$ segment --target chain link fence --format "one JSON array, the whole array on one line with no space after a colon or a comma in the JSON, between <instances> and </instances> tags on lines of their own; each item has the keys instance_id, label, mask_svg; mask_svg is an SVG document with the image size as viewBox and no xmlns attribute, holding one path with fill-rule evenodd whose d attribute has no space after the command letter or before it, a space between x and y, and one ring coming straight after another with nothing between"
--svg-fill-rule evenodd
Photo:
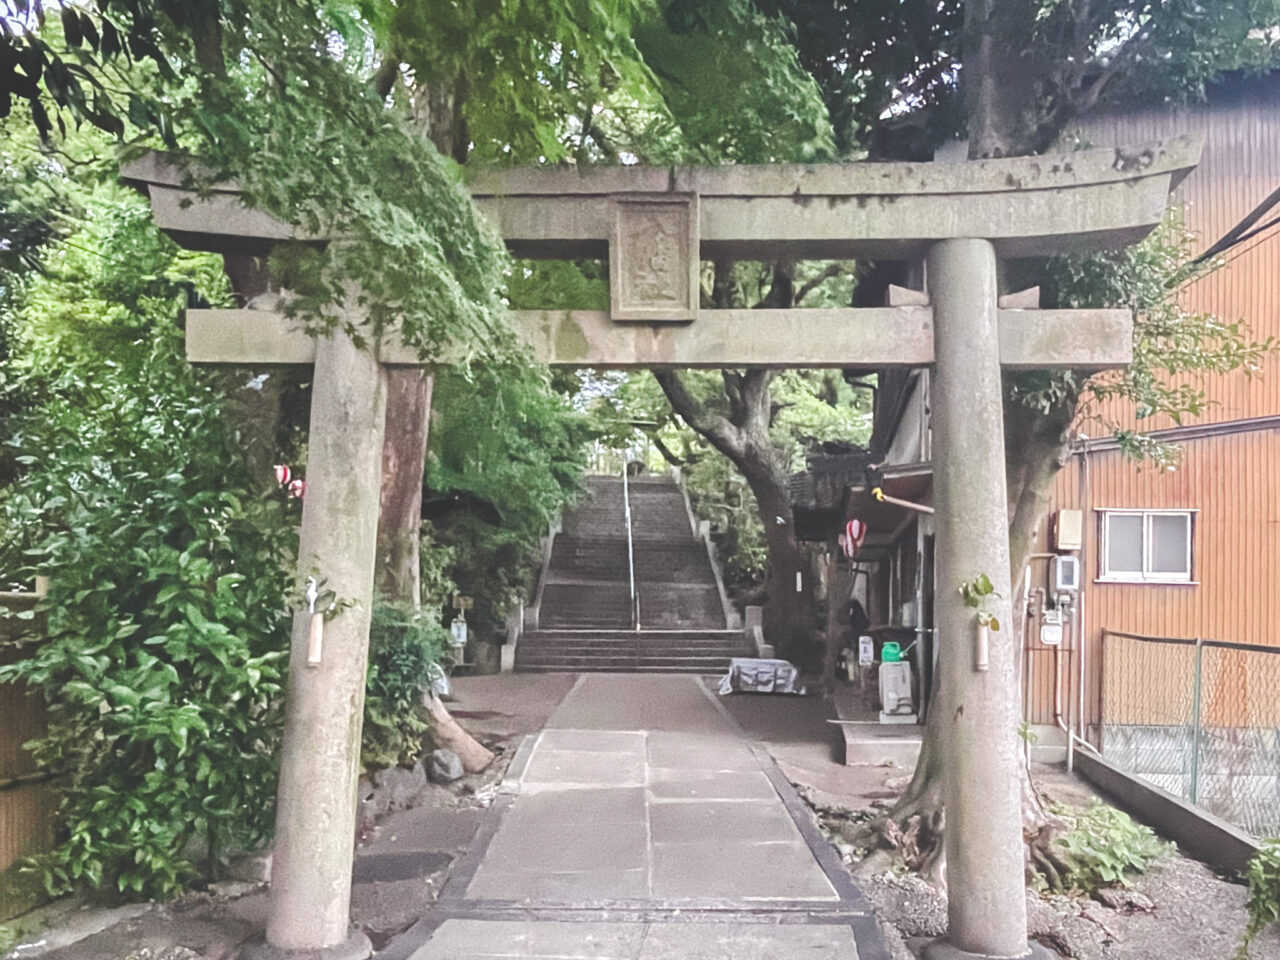
<instances>
[{"instance_id":1,"label":"chain link fence","mask_svg":"<svg viewBox=\"0 0 1280 960\"><path fill-rule=\"evenodd\" d=\"M1101 745L1106 760L1262 838L1280 837L1280 648L1212 640L1151 637L1103 630Z\"/></svg>"}]
</instances>

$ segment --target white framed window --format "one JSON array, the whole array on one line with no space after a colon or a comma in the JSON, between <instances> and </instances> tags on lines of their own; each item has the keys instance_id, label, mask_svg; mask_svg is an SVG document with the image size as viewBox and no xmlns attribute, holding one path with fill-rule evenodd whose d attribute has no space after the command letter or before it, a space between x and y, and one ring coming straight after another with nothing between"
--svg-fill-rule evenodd
<instances>
[{"instance_id":1,"label":"white framed window","mask_svg":"<svg viewBox=\"0 0 1280 960\"><path fill-rule=\"evenodd\" d=\"M1100 581L1135 583L1193 583L1193 538L1195 510L1147 510L1099 509L1099 564L1098 577Z\"/></svg>"}]
</instances>

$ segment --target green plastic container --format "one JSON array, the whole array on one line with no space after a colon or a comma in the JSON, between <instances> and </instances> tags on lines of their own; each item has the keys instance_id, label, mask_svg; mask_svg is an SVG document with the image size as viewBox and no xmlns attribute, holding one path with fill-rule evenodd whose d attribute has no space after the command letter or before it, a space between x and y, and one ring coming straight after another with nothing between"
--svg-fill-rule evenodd
<instances>
[{"instance_id":1,"label":"green plastic container","mask_svg":"<svg viewBox=\"0 0 1280 960\"><path fill-rule=\"evenodd\" d=\"M891 641L887 641L882 645L881 654L881 662L886 663L894 663L902 661L903 657L901 647L898 642Z\"/></svg>"}]
</instances>

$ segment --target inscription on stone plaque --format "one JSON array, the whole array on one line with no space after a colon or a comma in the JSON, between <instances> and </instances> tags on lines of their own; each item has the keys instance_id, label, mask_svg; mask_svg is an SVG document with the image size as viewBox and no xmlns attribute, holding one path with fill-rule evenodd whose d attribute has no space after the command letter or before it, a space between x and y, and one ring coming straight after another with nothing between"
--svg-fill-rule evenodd
<instances>
[{"instance_id":1,"label":"inscription on stone plaque","mask_svg":"<svg viewBox=\"0 0 1280 960\"><path fill-rule=\"evenodd\" d=\"M698 276L697 197L691 196L656 200L634 198L614 199L614 228L610 243L611 316L616 321L688 321L696 318L698 302Z\"/></svg>"}]
</instances>

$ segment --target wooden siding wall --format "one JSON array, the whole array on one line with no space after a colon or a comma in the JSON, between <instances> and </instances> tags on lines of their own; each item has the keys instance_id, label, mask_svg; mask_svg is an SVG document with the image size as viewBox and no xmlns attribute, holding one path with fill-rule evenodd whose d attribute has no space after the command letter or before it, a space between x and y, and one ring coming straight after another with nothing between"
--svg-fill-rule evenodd
<instances>
[{"instance_id":1,"label":"wooden siding wall","mask_svg":"<svg viewBox=\"0 0 1280 960\"><path fill-rule=\"evenodd\" d=\"M1058 476L1053 495L1053 508L1084 508L1086 544L1081 556L1087 643L1086 721L1097 723L1101 701L1102 629L1154 636L1210 639L1280 647L1280 429L1218 435L1184 443L1181 468L1171 474L1140 468L1118 451L1093 452L1089 457L1087 504L1080 501L1080 456ZM1193 584L1136 584L1096 583L1099 508L1198 509L1193 528ZM1212 708L1205 721L1233 725L1247 716L1255 723L1280 711L1280 685L1264 682L1268 675L1280 678L1280 655L1275 666L1249 665L1249 658L1215 656L1216 668L1206 676L1206 701ZM1027 719L1034 723L1052 723L1053 670L1049 659L1031 644ZM1162 659L1167 704L1152 689L1110 690L1113 700L1150 704L1172 712L1178 694L1173 678L1184 675L1171 648ZM1074 663L1064 678L1069 703L1076 703L1076 671ZM1136 685L1158 680L1135 669L1129 682Z\"/></svg>"},{"instance_id":2,"label":"wooden siding wall","mask_svg":"<svg viewBox=\"0 0 1280 960\"><path fill-rule=\"evenodd\" d=\"M1264 430L1185 441L1181 468L1168 474L1140 468L1115 450L1090 455L1088 504L1079 504L1079 457L1058 476L1050 508L1085 507L1085 544L1082 573L1086 625L1086 722L1097 723L1101 699L1101 629L1140 634L1280 645L1280 431ZM1207 103L1188 108L1142 108L1089 119L1079 133L1091 145L1128 145L1188 132L1204 137L1201 166L1178 188L1186 225L1197 235L1197 250L1207 248L1280 186L1280 72L1269 76L1232 81L1211 90ZM1097 508L1198 509L1193 535L1193 585L1097 584ZM1257 338L1280 337L1280 229L1275 228L1227 254L1227 266L1184 290L1185 305L1231 321L1242 320ZM1185 422L1221 423L1280 414L1280 356L1271 356L1257 376L1210 376L1200 383L1211 402L1202 416ZM1249 678L1238 657L1233 666L1214 665L1210 720L1228 723L1269 712L1256 702L1259 698L1280 701L1280 692ZM1031 723L1052 723L1054 671L1051 654L1028 643L1026 715ZM1115 688L1114 684L1150 683L1155 665L1118 671L1131 679L1110 678L1109 702L1143 703L1146 711L1174 710L1179 693L1173 680L1161 680L1163 693ZM1150 431L1175 425L1162 417L1138 421L1131 410L1112 405L1104 413L1112 421ZM1064 670L1065 703L1077 703L1076 663ZM1179 675L1170 647L1157 672ZM1097 424L1084 424L1084 432L1098 435Z\"/></svg>"},{"instance_id":3,"label":"wooden siding wall","mask_svg":"<svg viewBox=\"0 0 1280 960\"><path fill-rule=\"evenodd\" d=\"M0 921L35 905L44 898L33 892L33 884L14 875L15 861L47 849L54 840L56 798L48 782L21 782L0 789ZM46 732L46 713L43 703L18 684L0 684L0 784L35 774L37 766L22 745ZM31 623L0 617L0 664L12 663L23 655L21 650L5 643L16 634L15 624ZM6 594L6 605L12 609L22 602Z\"/></svg>"},{"instance_id":4,"label":"wooden siding wall","mask_svg":"<svg viewBox=\"0 0 1280 960\"><path fill-rule=\"evenodd\" d=\"M1090 120L1081 130L1082 139L1095 145L1130 145L1190 132L1205 138L1201 165L1183 182L1176 195L1183 205L1185 225L1197 235L1197 252L1209 247L1280 186L1280 71L1269 76L1236 81L1211 91L1209 103L1177 110L1158 108L1116 113ZM1244 320L1258 340L1280 335L1280 228L1275 228L1226 254L1227 265L1187 288L1183 300L1190 309L1209 312L1228 322ZM1263 376L1251 378L1240 373L1207 378L1202 384L1211 402L1202 416L1185 421L1207 423L1280 413L1280 357L1273 357L1263 368ZM1115 407L1106 412L1123 423L1134 423L1132 410ZM1168 419L1158 418L1139 424L1145 430L1175 426ZM1262 221L1274 218L1275 210Z\"/></svg>"}]
</instances>

